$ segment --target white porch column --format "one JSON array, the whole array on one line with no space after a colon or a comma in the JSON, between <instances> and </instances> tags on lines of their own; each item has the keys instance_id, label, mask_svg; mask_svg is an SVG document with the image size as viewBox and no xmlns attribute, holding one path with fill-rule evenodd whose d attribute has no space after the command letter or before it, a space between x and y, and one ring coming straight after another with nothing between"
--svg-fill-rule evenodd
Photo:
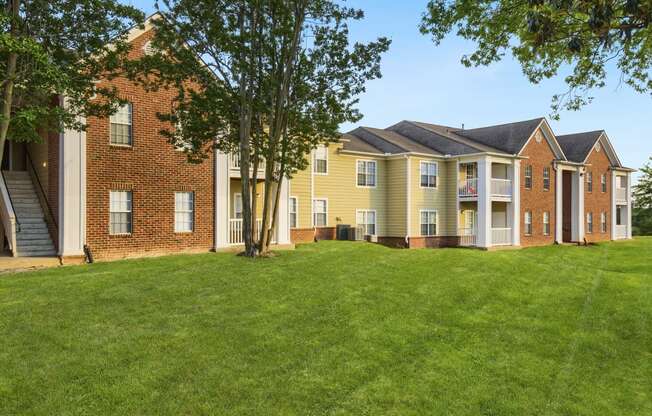
<instances>
[{"instance_id":1,"label":"white porch column","mask_svg":"<svg viewBox=\"0 0 652 416\"><path fill-rule=\"evenodd\" d=\"M289 179L285 178L281 184L278 215L276 231L277 235L277 244L291 244L290 233L289 208L289 199L290 195L289 186Z\"/></svg>"},{"instance_id":2,"label":"white porch column","mask_svg":"<svg viewBox=\"0 0 652 416\"><path fill-rule=\"evenodd\" d=\"M491 160L488 156L478 160L478 234L477 243L478 247L491 247L491 223L492 215L491 198L490 194L491 190Z\"/></svg>"},{"instance_id":3,"label":"white porch column","mask_svg":"<svg viewBox=\"0 0 652 416\"><path fill-rule=\"evenodd\" d=\"M511 218L512 236L512 245L516 246L520 246L520 222L521 218L520 205L520 160L517 159L513 161L512 176L512 204L511 202L512 210Z\"/></svg>"},{"instance_id":4,"label":"white porch column","mask_svg":"<svg viewBox=\"0 0 652 416\"><path fill-rule=\"evenodd\" d=\"M627 238L630 239L632 238L632 208L631 185L631 173L627 173L627 184L626 188L627 192L626 196L627 204Z\"/></svg>"},{"instance_id":5,"label":"white porch column","mask_svg":"<svg viewBox=\"0 0 652 416\"><path fill-rule=\"evenodd\" d=\"M556 243L561 244L563 243L563 170L559 164L556 168L555 183L555 239Z\"/></svg>"},{"instance_id":6,"label":"white porch column","mask_svg":"<svg viewBox=\"0 0 652 416\"><path fill-rule=\"evenodd\" d=\"M215 213L214 236L214 248L217 250L229 246L229 204L230 186L229 163L229 156L221 152L215 152L214 162L215 166L214 170L215 180Z\"/></svg>"},{"instance_id":7,"label":"white porch column","mask_svg":"<svg viewBox=\"0 0 652 416\"><path fill-rule=\"evenodd\" d=\"M63 256L79 256L84 255L83 248L85 244L86 230L86 132L67 129L59 135L59 218L58 255ZM82 118L80 122L86 122Z\"/></svg>"},{"instance_id":8,"label":"white porch column","mask_svg":"<svg viewBox=\"0 0 652 416\"><path fill-rule=\"evenodd\" d=\"M584 240L584 210L584 173L583 169L578 169L578 171L573 173L572 194L572 208L573 216L575 220L572 226L572 237L573 241L580 242Z\"/></svg>"},{"instance_id":9,"label":"white porch column","mask_svg":"<svg viewBox=\"0 0 652 416\"><path fill-rule=\"evenodd\" d=\"M611 171L612 175L611 176L611 218L611 240L617 240L616 227L616 220L617 216L616 209L617 211L616 200L616 187L618 176L615 171Z\"/></svg>"}]
</instances>

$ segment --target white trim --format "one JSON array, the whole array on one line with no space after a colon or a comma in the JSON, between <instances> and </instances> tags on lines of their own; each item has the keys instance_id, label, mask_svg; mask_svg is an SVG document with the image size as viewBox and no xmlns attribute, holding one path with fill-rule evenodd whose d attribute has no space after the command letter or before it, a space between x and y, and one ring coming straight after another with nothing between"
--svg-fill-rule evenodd
<instances>
[{"instance_id":1,"label":"white trim","mask_svg":"<svg viewBox=\"0 0 652 416\"><path fill-rule=\"evenodd\" d=\"M174 216L173 220L174 224L174 234L192 234L195 230L195 210L196 204L195 191L174 191ZM177 230L177 213L191 213L190 230ZM186 194L190 195L191 206L191 210L185 210L177 208L177 194Z\"/></svg>"},{"instance_id":2,"label":"white trim","mask_svg":"<svg viewBox=\"0 0 652 416\"><path fill-rule=\"evenodd\" d=\"M409 243L409 237L411 233L411 158L408 156L406 156L406 169L407 173L406 178L406 228L406 243Z\"/></svg>"},{"instance_id":3,"label":"white trim","mask_svg":"<svg viewBox=\"0 0 652 416\"><path fill-rule=\"evenodd\" d=\"M299 228L299 198L300 197L291 195L288 202L289 203L288 208L288 220L289 226L290 228ZM291 218L290 216L292 213L291 209L292 205L290 202L293 198L295 201L295 206L294 204L295 210L295 223L294 227L292 225Z\"/></svg>"},{"instance_id":4,"label":"white trim","mask_svg":"<svg viewBox=\"0 0 652 416\"><path fill-rule=\"evenodd\" d=\"M439 236L439 219L438 210L433 208L425 208L419 210L419 236L424 237L435 237ZM421 220L422 220L422 214L424 213L434 213L435 215L435 233L433 234L423 235L421 231L421 228L423 224Z\"/></svg>"},{"instance_id":5,"label":"white trim","mask_svg":"<svg viewBox=\"0 0 652 416\"><path fill-rule=\"evenodd\" d=\"M520 156L531 140L535 136L537 131L541 130L548 143L557 157L561 159L566 160L567 159L561 147L557 141L556 137L549 124L544 117L539 124L521 148L516 155Z\"/></svg>"},{"instance_id":6,"label":"white trim","mask_svg":"<svg viewBox=\"0 0 652 416\"><path fill-rule=\"evenodd\" d=\"M358 223L358 214L361 213L366 213L373 212L374 214L374 234L366 234L367 235L371 235L375 236L379 235L378 228L378 223L377 210L375 209L356 209L356 226L365 225L367 225L371 223L363 224ZM365 228L365 233L366 233L366 229Z\"/></svg>"},{"instance_id":7,"label":"white trim","mask_svg":"<svg viewBox=\"0 0 652 416\"><path fill-rule=\"evenodd\" d=\"M626 203L627 209L627 239L632 239L632 207L631 184L631 173L627 173L626 177L627 177L627 205Z\"/></svg>"},{"instance_id":8,"label":"white trim","mask_svg":"<svg viewBox=\"0 0 652 416\"><path fill-rule=\"evenodd\" d=\"M523 212L524 230L524 235L527 236L532 236L533 234L533 214L531 210L527 210ZM530 226L530 230L529 232L527 231L528 225ZM529 223L528 220L528 213L529 215ZM520 217L519 220L520 222Z\"/></svg>"},{"instance_id":9,"label":"white trim","mask_svg":"<svg viewBox=\"0 0 652 416\"><path fill-rule=\"evenodd\" d=\"M376 160L370 159L356 159L355 164L356 168L355 169L355 183L357 188L366 188L373 189L377 187L378 183L378 164ZM369 163L373 163L374 167L374 185L361 185L358 183L359 167L359 162Z\"/></svg>"},{"instance_id":10,"label":"white trim","mask_svg":"<svg viewBox=\"0 0 652 416\"><path fill-rule=\"evenodd\" d=\"M511 221L512 235L512 243L515 247L520 245L520 204L521 200L520 193L520 170L521 160L514 160L512 167L512 188L513 188L511 201L512 209Z\"/></svg>"},{"instance_id":11,"label":"white trim","mask_svg":"<svg viewBox=\"0 0 652 416\"><path fill-rule=\"evenodd\" d=\"M555 166L555 193L556 191L555 198L556 203L555 208L555 241L559 244L563 243L563 169L559 166Z\"/></svg>"},{"instance_id":12,"label":"white trim","mask_svg":"<svg viewBox=\"0 0 652 416\"><path fill-rule=\"evenodd\" d=\"M243 218L243 203L242 194L241 192L240 192L233 193L233 195L232 207L233 217L230 219L239 219ZM241 217L237 217L237 213L236 204L239 196L241 207L240 211Z\"/></svg>"},{"instance_id":13,"label":"white trim","mask_svg":"<svg viewBox=\"0 0 652 416\"><path fill-rule=\"evenodd\" d=\"M491 195L491 180L492 160L488 157L480 159L477 163L478 187L478 196L477 200L478 214L478 232L477 243L479 247L491 247L492 204Z\"/></svg>"},{"instance_id":14,"label":"white trim","mask_svg":"<svg viewBox=\"0 0 652 416\"><path fill-rule=\"evenodd\" d=\"M585 158L582 163L586 164L588 159L591 155L591 153L595 150L596 144L602 142L602 148L604 149L611 164L618 167L622 166L620 161L606 133L607 132L602 131L600 135L599 135L591 149L587 154Z\"/></svg>"},{"instance_id":15,"label":"white trim","mask_svg":"<svg viewBox=\"0 0 652 416\"><path fill-rule=\"evenodd\" d=\"M542 235L546 236L550 236L552 232L552 231L550 227L550 211L544 211L542 214L542 224L543 226ZM548 225L548 230L546 233L546 224ZM546 216L548 221L546 222Z\"/></svg>"},{"instance_id":16,"label":"white trim","mask_svg":"<svg viewBox=\"0 0 652 416\"><path fill-rule=\"evenodd\" d=\"M419 167L419 185L421 189L433 190L437 190L439 187L439 162L434 160L420 160ZM435 164L435 186L433 187L427 186L423 186L421 179L422 173L422 166L426 164ZM426 174L427 177L431 175Z\"/></svg>"},{"instance_id":17,"label":"white trim","mask_svg":"<svg viewBox=\"0 0 652 416\"><path fill-rule=\"evenodd\" d=\"M277 244L291 244L290 222L289 213L290 185L288 177L284 177L281 183L279 202L277 213L277 226L275 230L275 239Z\"/></svg>"},{"instance_id":18,"label":"white trim","mask_svg":"<svg viewBox=\"0 0 652 416\"><path fill-rule=\"evenodd\" d=\"M328 198L324 198L318 197L313 199L311 204L312 208L312 216L311 220L312 226L313 228L320 227L328 227L328 219L329 205ZM317 226L315 223L315 217L316 213L314 208L315 204L314 205L315 201L325 201L325 216L326 216L325 220L325 224ZM324 213L318 213L320 214L324 214Z\"/></svg>"},{"instance_id":19,"label":"white trim","mask_svg":"<svg viewBox=\"0 0 652 416\"><path fill-rule=\"evenodd\" d=\"M229 247L229 243L230 195L229 157L229 155L225 153L217 151L214 154L214 188L215 210L214 233L214 247L216 250L222 248Z\"/></svg>"},{"instance_id":20,"label":"white trim","mask_svg":"<svg viewBox=\"0 0 652 416\"><path fill-rule=\"evenodd\" d=\"M133 234L134 225L133 223L134 201L133 190L117 189L109 190L109 206L108 231L109 235L118 236L129 236ZM111 216L112 213L127 213L130 215L129 220L129 231L121 233L114 233L110 230L112 229ZM126 211L111 211L111 205L112 201L111 196L115 193L124 193L129 195L131 205L131 209Z\"/></svg>"}]
</instances>

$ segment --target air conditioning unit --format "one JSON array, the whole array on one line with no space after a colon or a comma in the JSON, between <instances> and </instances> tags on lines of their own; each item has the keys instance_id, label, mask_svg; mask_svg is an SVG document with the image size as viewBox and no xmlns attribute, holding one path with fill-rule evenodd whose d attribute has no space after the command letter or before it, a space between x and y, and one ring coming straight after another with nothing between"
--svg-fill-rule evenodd
<instances>
[{"instance_id":1,"label":"air conditioning unit","mask_svg":"<svg viewBox=\"0 0 652 416\"><path fill-rule=\"evenodd\" d=\"M339 240L348 240L349 238L350 229L350 225L338 224L336 227L336 239Z\"/></svg>"},{"instance_id":2,"label":"air conditioning unit","mask_svg":"<svg viewBox=\"0 0 652 416\"><path fill-rule=\"evenodd\" d=\"M365 237L367 237L367 241L374 243L377 243L378 241L378 236L376 235L369 235Z\"/></svg>"},{"instance_id":3,"label":"air conditioning unit","mask_svg":"<svg viewBox=\"0 0 652 416\"><path fill-rule=\"evenodd\" d=\"M354 227L350 227L349 230L349 240L354 241L364 241L365 231L363 226L358 226Z\"/></svg>"}]
</instances>

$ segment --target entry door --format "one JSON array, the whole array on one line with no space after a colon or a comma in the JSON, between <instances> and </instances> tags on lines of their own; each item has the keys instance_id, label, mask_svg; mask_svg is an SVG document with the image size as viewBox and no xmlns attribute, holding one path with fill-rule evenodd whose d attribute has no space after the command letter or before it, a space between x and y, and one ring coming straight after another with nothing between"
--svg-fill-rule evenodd
<instances>
[{"instance_id":1,"label":"entry door","mask_svg":"<svg viewBox=\"0 0 652 416\"><path fill-rule=\"evenodd\" d=\"M572 241L572 172L564 171L563 176L562 210L563 210L562 216L563 218L562 225L562 235L563 241L568 242Z\"/></svg>"},{"instance_id":2,"label":"entry door","mask_svg":"<svg viewBox=\"0 0 652 416\"><path fill-rule=\"evenodd\" d=\"M3 156L0 167L1 170L9 170L10 165L9 167L10 149L9 142L7 139L5 142Z\"/></svg>"}]
</instances>

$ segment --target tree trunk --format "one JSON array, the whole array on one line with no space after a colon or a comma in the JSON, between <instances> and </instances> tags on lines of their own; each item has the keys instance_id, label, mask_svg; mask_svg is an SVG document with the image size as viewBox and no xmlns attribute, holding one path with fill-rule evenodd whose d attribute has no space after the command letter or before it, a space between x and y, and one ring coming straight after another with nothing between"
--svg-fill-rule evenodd
<instances>
[{"instance_id":1,"label":"tree trunk","mask_svg":"<svg viewBox=\"0 0 652 416\"><path fill-rule=\"evenodd\" d=\"M7 138L11 117L11 112L13 100L13 92L16 74L17 60L18 56L16 52L12 52L8 55L3 95L2 112L2 120L0 120L0 160L2 160L4 155L4 149ZM12 19L11 26L11 33L12 37L17 37L17 22L19 15L20 0L11 0L11 15Z\"/></svg>"}]
</instances>

